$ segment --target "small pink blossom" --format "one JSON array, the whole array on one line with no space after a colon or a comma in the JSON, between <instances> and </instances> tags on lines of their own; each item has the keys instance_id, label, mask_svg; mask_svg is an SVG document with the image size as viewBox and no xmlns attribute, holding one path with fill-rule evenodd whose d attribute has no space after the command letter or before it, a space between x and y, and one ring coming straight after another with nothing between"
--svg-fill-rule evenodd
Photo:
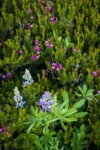
<instances>
[{"instance_id":1,"label":"small pink blossom","mask_svg":"<svg viewBox=\"0 0 100 150\"><path fill-rule=\"evenodd\" d=\"M43 1L45 0L40 1L42 0L37 0L40 2L40 6L43 6L45 2Z\"/></svg>"},{"instance_id":2,"label":"small pink blossom","mask_svg":"<svg viewBox=\"0 0 100 150\"><path fill-rule=\"evenodd\" d=\"M62 69L62 64L57 65L56 63L52 63L51 66L52 64L52 69L58 71Z\"/></svg>"},{"instance_id":3,"label":"small pink blossom","mask_svg":"<svg viewBox=\"0 0 100 150\"><path fill-rule=\"evenodd\" d=\"M52 65L52 69L56 69L57 64L55 63L50 64Z\"/></svg>"},{"instance_id":4,"label":"small pink blossom","mask_svg":"<svg viewBox=\"0 0 100 150\"><path fill-rule=\"evenodd\" d=\"M30 23L29 28L32 29L33 27L32 23L31 25Z\"/></svg>"},{"instance_id":5,"label":"small pink blossom","mask_svg":"<svg viewBox=\"0 0 100 150\"><path fill-rule=\"evenodd\" d=\"M30 9L26 11L30 14L32 14L32 10Z\"/></svg>"},{"instance_id":6,"label":"small pink blossom","mask_svg":"<svg viewBox=\"0 0 100 150\"><path fill-rule=\"evenodd\" d=\"M52 7L48 5L48 6L45 7L46 10L50 12L52 9Z\"/></svg>"},{"instance_id":7,"label":"small pink blossom","mask_svg":"<svg viewBox=\"0 0 100 150\"><path fill-rule=\"evenodd\" d=\"M35 54L31 57L33 61L34 60L37 60L41 57Z\"/></svg>"},{"instance_id":8,"label":"small pink blossom","mask_svg":"<svg viewBox=\"0 0 100 150\"><path fill-rule=\"evenodd\" d=\"M46 45L48 48L52 48L53 46L53 44L52 44L47 41L45 41Z\"/></svg>"},{"instance_id":9,"label":"small pink blossom","mask_svg":"<svg viewBox=\"0 0 100 150\"><path fill-rule=\"evenodd\" d=\"M33 16L30 17L33 21L34 17Z\"/></svg>"},{"instance_id":10,"label":"small pink blossom","mask_svg":"<svg viewBox=\"0 0 100 150\"><path fill-rule=\"evenodd\" d=\"M76 52L76 49L74 48L73 47L72 52Z\"/></svg>"},{"instance_id":11,"label":"small pink blossom","mask_svg":"<svg viewBox=\"0 0 100 150\"><path fill-rule=\"evenodd\" d=\"M41 54L41 51L39 50L38 49L37 54Z\"/></svg>"},{"instance_id":12,"label":"small pink blossom","mask_svg":"<svg viewBox=\"0 0 100 150\"><path fill-rule=\"evenodd\" d=\"M8 130L8 126L4 126L3 129L3 130L7 131Z\"/></svg>"},{"instance_id":13,"label":"small pink blossom","mask_svg":"<svg viewBox=\"0 0 100 150\"><path fill-rule=\"evenodd\" d=\"M92 71L92 76L95 77L97 76L97 72L95 70L93 73Z\"/></svg>"},{"instance_id":14,"label":"small pink blossom","mask_svg":"<svg viewBox=\"0 0 100 150\"><path fill-rule=\"evenodd\" d=\"M56 69L58 71L62 69L62 64L59 64Z\"/></svg>"},{"instance_id":15,"label":"small pink blossom","mask_svg":"<svg viewBox=\"0 0 100 150\"><path fill-rule=\"evenodd\" d=\"M56 18L55 17L51 17L53 18L50 18L50 22L54 24L56 22Z\"/></svg>"},{"instance_id":16,"label":"small pink blossom","mask_svg":"<svg viewBox=\"0 0 100 150\"><path fill-rule=\"evenodd\" d=\"M38 40L34 40L34 42L37 46L38 44Z\"/></svg>"},{"instance_id":17,"label":"small pink blossom","mask_svg":"<svg viewBox=\"0 0 100 150\"><path fill-rule=\"evenodd\" d=\"M1 129L0 127L0 133L4 132L3 131L2 127Z\"/></svg>"},{"instance_id":18,"label":"small pink blossom","mask_svg":"<svg viewBox=\"0 0 100 150\"><path fill-rule=\"evenodd\" d=\"M9 134L9 132L7 130L6 133L5 133L7 137Z\"/></svg>"},{"instance_id":19,"label":"small pink blossom","mask_svg":"<svg viewBox=\"0 0 100 150\"><path fill-rule=\"evenodd\" d=\"M18 52L20 53L18 54L22 54L23 52L23 50L21 48Z\"/></svg>"},{"instance_id":20,"label":"small pink blossom","mask_svg":"<svg viewBox=\"0 0 100 150\"><path fill-rule=\"evenodd\" d=\"M6 76L8 79L11 78L12 75L9 71L6 75Z\"/></svg>"},{"instance_id":21,"label":"small pink blossom","mask_svg":"<svg viewBox=\"0 0 100 150\"><path fill-rule=\"evenodd\" d=\"M80 52L80 50L78 50L74 48L73 47L72 52Z\"/></svg>"},{"instance_id":22,"label":"small pink blossom","mask_svg":"<svg viewBox=\"0 0 100 150\"><path fill-rule=\"evenodd\" d=\"M36 45L34 48L34 50L39 51L40 49L39 45Z\"/></svg>"},{"instance_id":23,"label":"small pink blossom","mask_svg":"<svg viewBox=\"0 0 100 150\"><path fill-rule=\"evenodd\" d=\"M100 90L96 93L100 94Z\"/></svg>"},{"instance_id":24,"label":"small pink blossom","mask_svg":"<svg viewBox=\"0 0 100 150\"><path fill-rule=\"evenodd\" d=\"M2 75L2 78L5 79L6 79L6 75Z\"/></svg>"}]
</instances>

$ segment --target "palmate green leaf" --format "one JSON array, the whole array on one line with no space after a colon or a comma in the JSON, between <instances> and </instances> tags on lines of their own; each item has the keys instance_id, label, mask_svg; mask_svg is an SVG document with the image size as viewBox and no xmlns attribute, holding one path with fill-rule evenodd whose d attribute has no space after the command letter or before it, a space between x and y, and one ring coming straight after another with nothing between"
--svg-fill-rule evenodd
<instances>
[{"instance_id":1,"label":"palmate green leaf","mask_svg":"<svg viewBox=\"0 0 100 150\"><path fill-rule=\"evenodd\" d=\"M64 113L65 118L67 116L70 116L78 111L76 110L78 109L73 108L69 109L66 113L65 115Z\"/></svg>"},{"instance_id":2,"label":"palmate green leaf","mask_svg":"<svg viewBox=\"0 0 100 150\"><path fill-rule=\"evenodd\" d=\"M25 124L30 124L36 121L36 118L34 116L30 116L28 120L22 123Z\"/></svg>"},{"instance_id":3,"label":"palmate green leaf","mask_svg":"<svg viewBox=\"0 0 100 150\"><path fill-rule=\"evenodd\" d=\"M93 95L93 91L95 90L91 89L86 92L86 96L90 96Z\"/></svg>"},{"instance_id":4,"label":"palmate green leaf","mask_svg":"<svg viewBox=\"0 0 100 150\"><path fill-rule=\"evenodd\" d=\"M39 137L37 136L36 135L34 142L35 146L40 150L44 150L44 149L40 143Z\"/></svg>"},{"instance_id":5,"label":"palmate green leaf","mask_svg":"<svg viewBox=\"0 0 100 150\"><path fill-rule=\"evenodd\" d=\"M31 110L31 112L34 116L34 109L32 105L31 104L31 109L30 107Z\"/></svg>"},{"instance_id":6,"label":"palmate green leaf","mask_svg":"<svg viewBox=\"0 0 100 150\"><path fill-rule=\"evenodd\" d=\"M66 109L62 109L60 113L62 115L66 114L68 110L69 109L64 108Z\"/></svg>"},{"instance_id":7,"label":"palmate green leaf","mask_svg":"<svg viewBox=\"0 0 100 150\"><path fill-rule=\"evenodd\" d=\"M83 87L83 91L85 95L87 91L87 87L84 83Z\"/></svg>"},{"instance_id":8,"label":"palmate green leaf","mask_svg":"<svg viewBox=\"0 0 100 150\"><path fill-rule=\"evenodd\" d=\"M27 133L29 133L31 129L35 126L36 122L35 120L35 122L31 124L27 130Z\"/></svg>"},{"instance_id":9,"label":"palmate green leaf","mask_svg":"<svg viewBox=\"0 0 100 150\"><path fill-rule=\"evenodd\" d=\"M54 122L58 120L60 120L60 118L55 118L53 119L52 119L46 122L48 123L45 124L48 124L52 122Z\"/></svg>"},{"instance_id":10,"label":"palmate green leaf","mask_svg":"<svg viewBox=\"0 0 100 150\"><path fill-rule=\"evenodd\" d=\"M64 117L70 116L78 111L76 110L78 109L70 108L66 113L64 116L66 116Z\"/></svg>"},{"instance_id":11,"label":"palmate green leaf","mask_svg":"<svg viewBox=\"0 0 100 150\"><path fill-rule=\"evenodd\" d=\"M72 108L78 109L79 108L84 105L85 101L84 99L83 99L79 101L74 104Z\"/></svg>"},{"instance_id":12,"label":"palmate green leaf","mask_svg":"<svg viewBox=\"0 0 100 150\"><path fill-rule=\"evenodd\" d=\"M84 95L84 91L83 90L79 85L78 88L83 95Z\"/></svg>"},{"instance_id":13,"label":"palmate green leaf","mask_svg":"<svg viewBox=\"0 0 100 150\"><path fill-rule=\"evenodd\" d=\"M16 139L17 143L18 142L22 140L25 139L26 133L22 133L24 134L20 134Z\"/></svg>"},{"instance_id":14,"label":"palmate green leaf","mask_svg":"<svg viewBox=\"0 0 100 150\"><path fill-rule=\"evenodd\" d=\"M65 90L62 95L63 97L63 101L64 101L61 106L60 109L62 109L65 105L67 109L69 106L69 99L68 94Z\"/></svg>"},{"instance_id":15,"label":"palmate green leaf","mask_svg":"<svg viewBox=\"0 0 100 150\"><path fill-rule=\"evenodd\" d=\"M53 29L53 35L56 40L57 36L57 35L55 31Z\"/></svg>"},{"instance_id":16,"label":"palmate green leaf","mask_svg":"<svg viewBox=\"0 0 100 150\"><path fill-rule=\"evenodd\" d=\"M77 96L82 97L83 95L82 94L78 94L76 91L75 93Z\"/></svg>"},{"instance_id":17,"label":"palmate green leaf","mask_svg":"<svg viewBox=\"0 0 100 150\"><path fill-rule=\"evenodd\" d=\"M68 48L70 41L69 43L68 38L65 38L65 44L66 48Z\"/></svg>"},{"instance_id":18,"label":"palmate green leaf","mask_svg":"<svg viewBox=\"0 0 100 150\"><path fill-rule=\"evenodd\" d=\"M63 121L60 121L61 125L64 130L66 130L66 127Z\"/></svg>"},{"instance_id":19,"label":"palmate green leaf","mask_svg":"<svg viewBox=\"0 0 100 150\"><path fill-rule=\"evenodd\" d=\"M85 112L79 112L74 114L73 113L72 117L79 118L83 117L89 113Z\"/></svg>"},{"instance_id":20,"label":"palmate green leaf","mask_svg":"<svg viewBox=\"0 0 100 150\"><path fill-rule=\"evenodd\" d=\"M63 118L62 116L61 120L64 122L70 122L77 121L77 119L75 118Z\"/></svg>"},{"instance_id":21,"label":"palmate green leaf","mask_svg":"<svg viewBox=\"0 0 100 150\"><path fill-rule=\"evenodd\" d=\"M74 46L74 44L73 43L69 43L68 48L69 50L69 48L73 48Z\"/></svg>"},{"instance_id":22,"label":"palmate green leaf","mask_svg":"<svg viewBox=\"0 0 100 150\"><path fill-rule=\"evenodd\" d=\"M62 39L62 37L58 37L57 41L58 45L61 41Z\"/></svg>"}]
</instances>

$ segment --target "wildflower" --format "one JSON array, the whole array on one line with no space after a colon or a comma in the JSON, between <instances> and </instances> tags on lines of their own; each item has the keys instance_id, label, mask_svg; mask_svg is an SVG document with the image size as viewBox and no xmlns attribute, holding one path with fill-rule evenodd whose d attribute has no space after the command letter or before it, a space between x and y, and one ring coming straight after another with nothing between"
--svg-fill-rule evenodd
<instances>
[{"instance_id":1,"label":"wildflower","mask_svg":"<svg viewBox=\"0 0 100 150\"><path fill-rule=\"evenodd\" d=\"M74 48L73 47L72 52L80 52L80 50L78 50Z\"/></svg>"},{"instance_id":2,"label":"wildflower","mask_svg":"<svg viewBox=\"0 0 100 150\"><path fill-rule=\"evenodd\" d=\"M8 79L11 78L12 75L9 71L6 75L6 76Z\"/></svg>"},{"instance_id":3,"label":"wildflower","mask_svg":"<svg viewBox=\"0 0 100 150\"><path fill-rule=\"evenodd\" d=\"M57 64L55 63L50 64L52 65L52 69L56 69Z\"/></svg>"},{"instance_id":4,"label":"wildflower","mask_svg":"<svg viewBox=\"0 0 100 150\"><path fill-rule=\"evenodd\" d=\"M51 66L52 64L52 69L58 71L62 69L62 64L57 65L56 63L52 63Z\"/></svg>"},{"instance_id":5,"label":"wildflower","mask_svg":"<svg viewBox=\"0 0 100 150\"><path fill-rule=\"evenodd\" d=\"M43 6L45 4L44 0L37 0L40 2L40 6Z\"/></svg>"},{"instance_id":6,"label":"wildflower","mask_svg":"<svg viewBox=\"0 0 100 150\"><path fill-rule=\"evenodd\" d=\"M41 54L41 51L39 50L38 49L37 54Z\"/></svg>"},{"instance_id":7,"label":"wildflower","mask_svg":"<svg viewBox=\"0 0 100 150\"><path fill-rule=\"evenodd\" d=\"M46 9L49 13L52 9L52 7L48 5L45 7L45 11Z\"/></svg>"},{"instance_id":8,"label":"wildflower","mask_svg":"<svg viewBox=\"0 0 100 150\"><path fill-rule=\"evenodd\" d=\"M33 21L34 17L33 16L30 17Z\"/></svg>"},{"instance_id":9,"label":"wildflower","mask_svg":"<svg viewBox=\"0 0 100 150\"><path fill-rule=\"evenodd\" d=\"M23 98L20 93L17 87L15 87L14 92L14 100L16 103L16 108L20 107L23 108L23 106L25 103L26 102L22 101Z\"/></svg>"},{"instance_id":10,"label":"wildflower","mask_svg":"<svg viewBox=\"0 0 100 150\"><path fill-rule=\"evenodd\" d=\"M72 52L76 52L76 49L74 48L73 47Z\"/></svg>"},{"instance_id":11,"label":"wildflower","mask_svg":"<svg viewBox=\"0 0 100 150\"><path fill-rule=\"evenodd\" d=\"M34 42L37 46L38 44L38 40L34 40Z\"/></svg>"},{"instance_id":12,"label":"wildflower","mask_svg":"<svg viewBox=\"0 0 100 150\"><path fill-rule=\"evenodd\" d=\"M32 14L32 10L30 9L29 9L26 11L30 14Z\"/></svg>"},{"instance_id":13,"label":"wildflower","mask_svg":"<svg viewBox=\"0 0 100 150\"><path fill-rule=\"evenodd\" d=\"M23 52L23 50L21 48L18 52L20 53L18 54L22 54Z\"/></svg>"},{"instance_id":14,"label":"wildflower","mask_svg":"<svg viewBox=\"0 0 100 150\"><path fill-rule=\"evenodd\" d=\"M6 133L5 133L7 137L9 134L9 132L7 130Z\"/></svg>"},{"instance_id":15,"label":"wildflower","mask_svg":"<svg viewBox=\"0 0 100 150\"><path fill-rule=\"evenodd\" d=\"M45 110L49 112L51 111L51 106L54 104L54 100L52 100L51 93L47 91L45 91L45 92L42 96L42 97L38 103L38 105L42 107L41 110Z\"/></svg>"},{"instance_id":16,"label":"wildflower","mask_svg":"<svg viewBox=\"0 0 100 150\"><path fill-rule=\"evenodd\" d=\"M56 22L56 18L55 17L51 17L53 18L50 18L50 22L54 24Z\"/></svg>"},{"instance_id":17,"label":"wildflower","mask_svg":"<svg viewBox=\"0 0 100 150\"><path fill-rule=\"evenodd\" d=\"M41 57L35 54L31 57L33 61L34 60L37 60Z\"/></svg>"},{"instance_id":18,"label":"wildflower","mask_svg":"<svg viewBox=\"0 0 100 150\"><path fill-rule=\"evenodd\" d=\"M32 23L31 25L30 23L29 28L32 29L33 27Z\"/></svg>"},{"instance_id":19,"label":"wildflower","mask_svg":"<svg viewBox=\"0 0 100 150\"><path fill-rule=\"evenodd\" d=\"M49 41L45 41L46 45L48 48L52 48L53 47L53 43L52 45Z\"/></svg>"},{"instance_id":20,"label":"wildflower","mask_svg":"<svg viewBox=\"0 0 100 150\"><path fill-rule=\"evenodd\" d=\"M36 45L34 48L34 50L39 51L40 49L39 45Z\"/></svg>"},{"instance_id":21,"label":"wildflower","mask_svg":"<svg viewBox=\"0 0 100 150\"><path fill-rule=\"evenodd\" d=\"M5 79L6 79L6 75L2 75L2 78Z\"/></svg>"},{"instance_id":22,"label":"wildflower","mask_svg":"<svg viewBox=\"0 0 100 150\"><path fill-rule=\"evenodd\" d=\"M92 76L95 77L97 76L97 72L95 70L93 73L92 71Z\"/></svg>"},{"instance_id":23,"label":"wildflower","mask_svg":"<svg viewBox=\"0 0 100 150\"><path fill-rule=\"evenodd\" d=\"M0 133L4 132L3 131L2 127L1 129L0 127Z\"/></svg>"},{"instance_id":24,"label":"wildflower","mask_svg":"<svg viewBox=\"0 0 100 150\"><path fill-rule=\"evenodd\" d=\"M3 130L7 131L8 130L8 126L4 126L3 129Z\"/></svg>"},{"instance_id":25,"label":"wildflower","mask_svg":"<svg viewBox=\"0 0 100 150\"><path fill-rule=\"evenodd\" d=\"M100 94L100 90L99 89L98 94Z\"/></svg>"},{"instance_id":26,"label":"wildflower","mask_svg":"<svg viewBox=\"0 0 100 150\"><path fill-rule=\"evenodd\" d=\"M62 64L59 64L56 69L58 71L62 69Z\"/></svg>"},{"instance_id":27,"label":"wildflower","mask_svg":"<svg viewBox=\"0 0 100 150\"><path fill-rule=\"evenodd\" d=\"M29 84L35 83L34 82L34 80L33 80L31 75L28 69L26 69L25 72L24 76L23 74L23 79L25 79L25 82L24 80L23 84L25 87Z\"/></svg>"}]
</instances>

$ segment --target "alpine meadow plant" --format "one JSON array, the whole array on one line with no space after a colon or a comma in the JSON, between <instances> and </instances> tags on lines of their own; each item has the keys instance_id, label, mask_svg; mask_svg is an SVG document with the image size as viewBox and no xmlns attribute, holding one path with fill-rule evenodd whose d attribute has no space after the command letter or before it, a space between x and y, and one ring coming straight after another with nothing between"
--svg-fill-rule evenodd
<instances>
[{"instance_id":1,"label":"alpine meadow plant","mask_svg":"<svg viewBox=\"0 0 100 150\"><path fill-rule=\"evenodd\" d=\"M100 122L99 120L100 116L100 7L100 0L88 0L84 1L74 0L69 1L65 0L39 0L35 1L25 0L2 0L0 3L0 150L24 150L28 149L33 150L88 150L93 149L100 150L100 130L99 132Z\"/></svg>"},{"instance_id":2,"label":"alpine meadow plant","mask_svg":"<svg viewBox=\"0 0 100 150\"><path fill-rule=\"evenodd\" d=\"M23 98L20 93L17 87L15 87L14 92L14 100L16 103L16 108L20 107L23 108L23 106L25 103L23 100Z\"/></svg>"}]
</instances>

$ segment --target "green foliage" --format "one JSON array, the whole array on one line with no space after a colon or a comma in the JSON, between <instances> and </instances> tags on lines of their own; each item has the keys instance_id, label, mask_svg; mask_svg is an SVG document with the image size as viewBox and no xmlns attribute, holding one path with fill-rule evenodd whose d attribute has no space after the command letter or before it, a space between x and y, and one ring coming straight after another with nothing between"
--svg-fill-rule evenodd
<instances>
[{"instance_id":1,"label":"green foliage","mask_svg":"<svg viewBox=\"0 0 100 150\"><path fill-rule=\"evenodd\" d=\"M82 149L86 148L86 144L89 142L86 140L86 134L87 136L86 132L86 128L84 124L82 124L79 129L75 129L77 130L73 133L73 139L72 137L71 144L72 150L77 150L75 149L80 150L84 150Z\"/></svg>"},{"instance_id":2,"label":"green foliage","mask_svg":"<svg viewBox=\"0 0 100 150\"><path fill-rule=\"evenodd\" d=\"M97 94L100 89L100 35L99 37L100 31L100 0L89 0L85 1L71 0L72 1L60 0L44 0L44 4L42 4L43 0L38 1L32 0L2 0L0 3L0 129L4 130L0 134L0 149L23 149L32 149L36 150L45 149L45 150L49 148L50 150L57 149L66 150L73 149L91 149L91 144L93 149L100 149L100 138L99 130L100 122L98 121L100 117L100 94ZM54 95L55 104L50 113L40 111L37 104L44 91L49 91ZM16 104L14 100L14 93L13 89L17 86L22 95L25 104L23 108L16 108ZM23 86L23 76L26 68L30 71L33 78L35 82L25 87ZM38 50L34 50L35 44L34 40L38 40L38 45L40 49L40 54L37 54ZM39 59L35 60L31 59L33 55L38 55ZM49 48L46 44L47 41L54 46ZM52 63L56 63L56 69L52 69ZM62 65L62 69L56 70L60 63ZM91 75L94 70L98 74L96 76ZM52 10L48 10L46 6L52 7ZM27 120L29 121L24 126L23 122ZM11 77L7 77L7 73L11 73ZM50 21L54 16L55 22ZM3 129L6 126L8 127L7 131ZM22 49L22 53L18 52ZM10 133L7 135L6 131ZM28 132L26 132L28 128Z\"/></svg>"}]
</instances>

